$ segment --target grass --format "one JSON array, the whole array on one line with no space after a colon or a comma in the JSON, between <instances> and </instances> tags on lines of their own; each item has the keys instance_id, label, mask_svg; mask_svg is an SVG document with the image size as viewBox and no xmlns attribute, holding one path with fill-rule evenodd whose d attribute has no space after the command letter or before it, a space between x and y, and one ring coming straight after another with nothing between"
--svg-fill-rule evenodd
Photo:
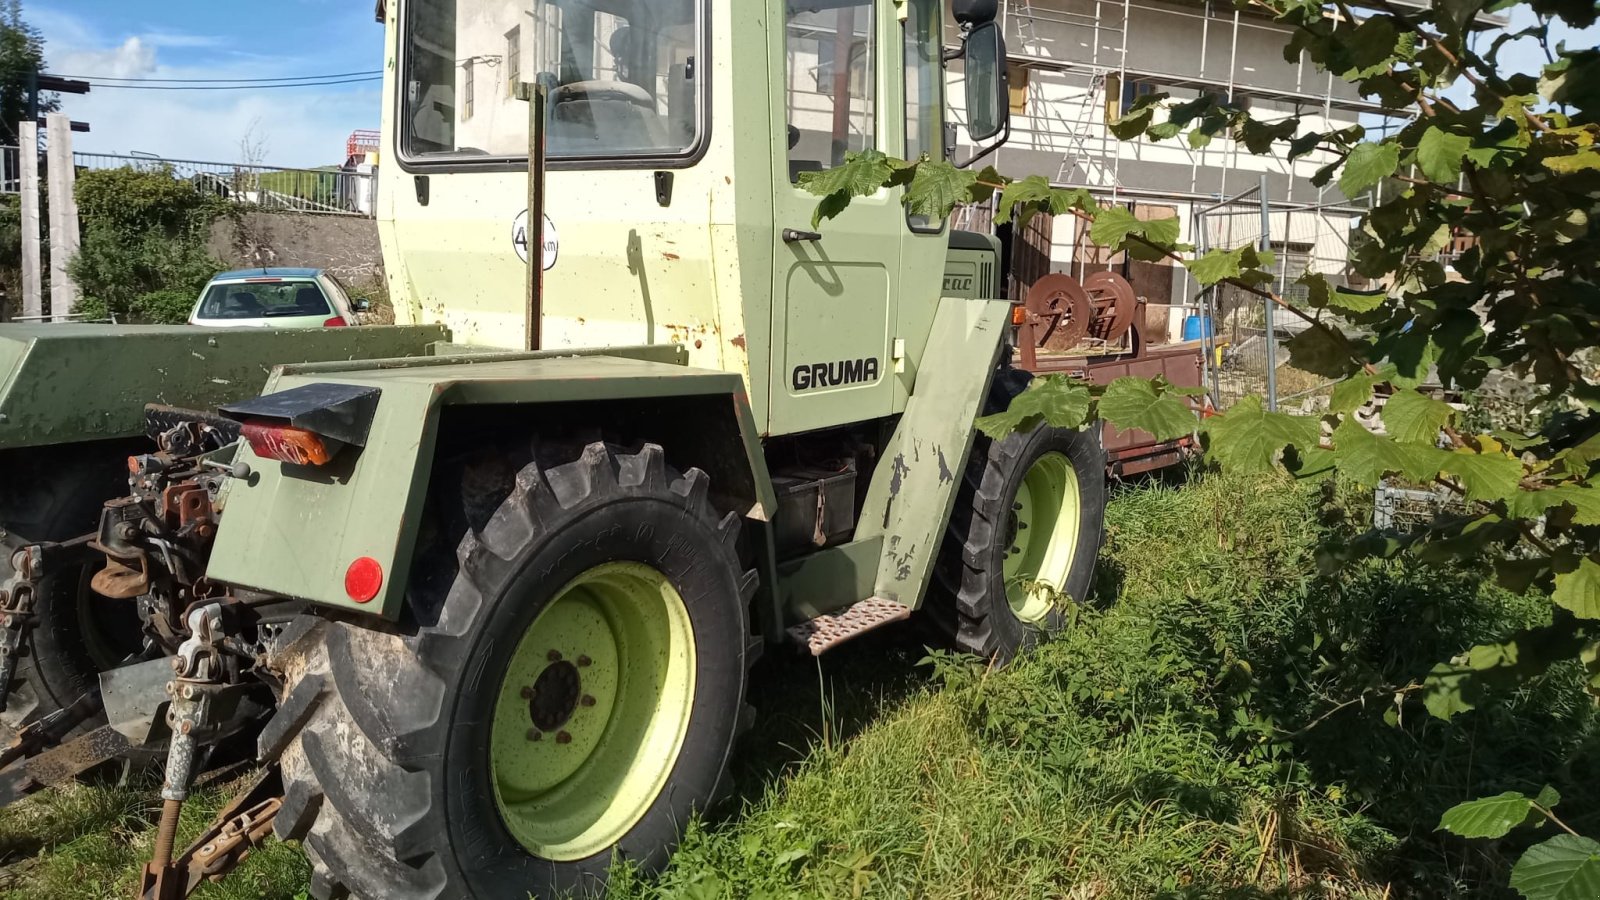
<instances>
[{"instance_id":1,"label":"grass","mask_svg":"<svg viewBox=\"0 0 1600 900\"><path fill-rule=\"evenodd\" d=\"M1181 489L1157 484L1122 491L1109 508L1107 546L1095 595L1065 633L1016 666L994 672L960 657L927 653L912 628L868 637L815 661L774 653L756 671L751 689L759 720L735 759L733 797L691 831L663 875L646 879L620 866L611 893L620 900L784 898L1290 898L1498 897L1518 845L1463 842L1434 832L1441 810L1471 796L1554 783L1575 828L1596 833L1595 714L1570 666L1491 698L1449 725L1428 719L1413 697L1396 706L1378 686L1405 683L1463 648L1548 617L1549 601L1495 590L1479 574L1373 562L1336 577L1318 575L1317 546L1366 514L1360 498L1269 480L1241 481L1210 477ZM132 884L149 839L152 805L141 790L81 786L0 812L0 897L111 897ZM206 897L294 897L307 873L294 849L275 844ZM210 811L196 807L184 824L197 829ZM220 792L198 805L215 809Z\"/></svg>"}]
</instances>

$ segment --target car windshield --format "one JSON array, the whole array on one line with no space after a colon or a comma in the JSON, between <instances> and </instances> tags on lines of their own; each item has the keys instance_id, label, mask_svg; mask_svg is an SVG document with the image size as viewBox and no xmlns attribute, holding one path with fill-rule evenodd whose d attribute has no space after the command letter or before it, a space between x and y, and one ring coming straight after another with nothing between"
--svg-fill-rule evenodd
<instances>
[{"instance_id":1,"label":"car windshield","mask_svg":"<svg viewBox=\"0 0 1600 900\"><path fill-rule=\"evenodd\" d=\"M415 0L408 6L402 141L407 155L418 160L445 157L526 157L528 149L528 105L516 98L517 83L538 81L548 90L547 154L552 158L599 158L682 155L696 147L700 135L701 75L701 0L486 0L472 4L458 0Z\"/></svg>"},{"instance_id":2,"label":"car windshield","mask_svg":"<svg viewBox=\"0 0 1600 900\"><path fill-rule=\"evenodd\" d=\"M200 307L198 318L218 320L238 320L266 318L332 316L328 300L315 281L255 281L242 283L215 284L209 287Z\"/></svg>"}]
</instances>

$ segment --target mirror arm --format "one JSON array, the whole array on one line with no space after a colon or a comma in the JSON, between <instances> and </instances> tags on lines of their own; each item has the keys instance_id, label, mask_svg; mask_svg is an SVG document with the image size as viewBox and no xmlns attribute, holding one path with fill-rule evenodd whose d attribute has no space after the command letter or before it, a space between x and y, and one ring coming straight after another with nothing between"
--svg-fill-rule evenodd
<instances>
[{"instance_id":1,"label":"mirror arm","mask_svg":"<svg viewBox=\"0 0 1600 900\"><path fill-rule=\"evenodd\" d=\"M1008 142L1011 135L1011 124L1008 116L1004 128L999 138L989 146L980 150L967 160L955 163L956 168L963 169L969 168L978 162L991 155Z\"/></svg>"}]
</instances>

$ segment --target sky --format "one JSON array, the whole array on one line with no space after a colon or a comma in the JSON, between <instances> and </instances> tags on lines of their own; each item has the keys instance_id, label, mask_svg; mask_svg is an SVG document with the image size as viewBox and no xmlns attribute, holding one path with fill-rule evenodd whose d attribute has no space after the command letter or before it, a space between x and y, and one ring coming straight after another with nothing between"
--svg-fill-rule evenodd
<instances>
[{"instance_id":1,"label":"sky","mask_svg":"<svg viewBox=\"0 0 1600 900\"><path fill-rule=\"evenodd\" d=\"M223 79L280 78L372 71L382 69L383 29L374 19L374 0L276 0L268 5L224 0L24 0L24 15L45 37L48 70L54 74L95 78ZM381 98L377 82L334 86L220 91L96 89L88 96L64 96L64 111L94 128L91 134L75 136L76 150L120 154L136 151L177 159L226 162L245 161L241 147L247 140L260 150L256 161L285 168L343 163L345 141L352 130L378 127ZM1544 58L1533 41L1523 39L1501 53L1503 65L1516 70L1536 72ZM1600 26L1579 33L1557 25L1555 32L1572 47L1600 45ZM1512 28L1531 24L1531 15L1521 8L1513 16Z\"/></svg>"},{"instance_id":2,"label":"sky","mask_svg":"<svg viewBox=\"0 0 1600 900\"><path fill-rule=\"evenodd\" d=\"M241 79L280 78L382 70L383 27L374 20L375 0L275 0L271 3L244 3L233 0L24 0L23 17L42 32L49 73L96 78ZM92 133L75 135L75 150L123 155L135 150L168 158L227 162L242 161L241 146L248 139L259 147L263 164L290 167L343 164L346 139L353 130L378 128L381 102L380 83L373 82L323 87L216 91L95 89L87 96L63 96L63 112L92 126Z\"/></svg>"}]
</instances>

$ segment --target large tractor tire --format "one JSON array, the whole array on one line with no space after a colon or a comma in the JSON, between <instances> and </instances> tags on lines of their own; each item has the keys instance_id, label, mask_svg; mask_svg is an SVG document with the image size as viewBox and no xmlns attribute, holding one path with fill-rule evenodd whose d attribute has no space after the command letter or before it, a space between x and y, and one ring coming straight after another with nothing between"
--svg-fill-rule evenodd
<instances>
[{"instance_id":1,"label":"large tractor tire","mask_svg":"<svg viewBox=\"0 0 1600 900\"><path fill-rule=\"evenodd\" d=\"M930 597L930 609L962 650L1004 663L1035 645L1040 636L1059 630L1064 624L1063 609L1066 603L1082 601L1088 595L1103 534L1106 493L1106 456L1098 428L1067 430L1041 425L1028 433L1014 433L998 441L978 436L951 521Z\"/></svg>"},{"instance_id":2,"label":"large tractor tire","mask_svg":"<svg viewBox=\"0 0 1600 900\"><path fill-rule=\"evenodd\" d=\"M442 602L429 600L429 583L442 577L421 556L411 578L409 624L381 631L371 622L302 617L281 638L275 661L287 677L283 704L259 740L263 755L281 748L286 804L276 823L280 838L302 838L314 867L313 897L373 900L515 900L588 895L602 890L614 858L649 869L662 865L685 824L717 795L737 733L750 721L745 703L746 674L760 647L750 634L748 607L757 578L739 562L737 514L719 515L710 504L704 471L672 472L659 445L628 451L595 442L556 465L504 466L515 479L487 523L465 530ZM469 473L455 484L458 498L483 490L483 476Z\"/></svg>"},{"instance_id":3,"label":"large tractor tire","mask_svg":"<svg viewBox=\"0 0 1600 900\"><path fill-rule=\"evenodd\" d=\"M41 579L35 597L36 622L24 642L0 724L13 733L70 707L92 716L74 728L62 728L56 739L91 728L100 708L98 675L141 650L142 636L134 600L110 600L95 593L88 582L100 565L63 567ZM119 463L125 455L95 445L85 450L64 449L47 457L9 457L0 460L0 469L7 469L7 484L0 492L0 525L10 537L0 544L0 581L12 575L10 559L13 548L32 541L63 541L95 530L103 503L126 492L126 469Z\"/></svg>"}]
</instances>

